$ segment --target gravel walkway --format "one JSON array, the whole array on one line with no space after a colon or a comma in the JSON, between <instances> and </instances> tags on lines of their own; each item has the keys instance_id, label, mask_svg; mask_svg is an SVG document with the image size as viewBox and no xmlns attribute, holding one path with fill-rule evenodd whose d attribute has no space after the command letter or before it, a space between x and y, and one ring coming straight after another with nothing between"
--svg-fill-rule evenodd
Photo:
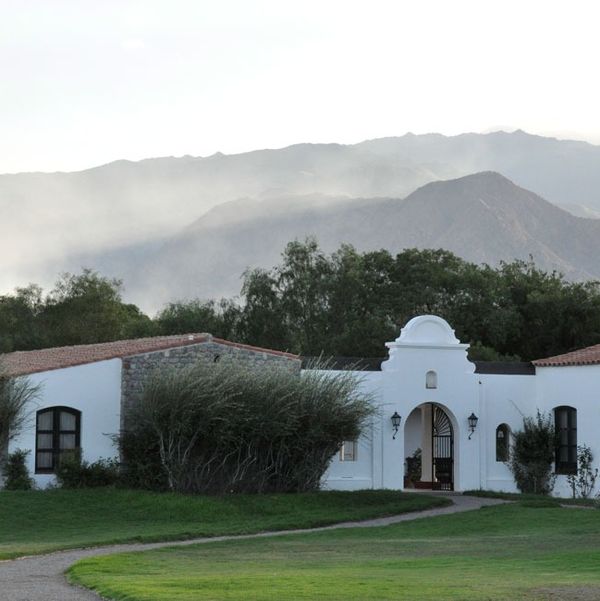
<instances>
[{"instance_id":1,"label":"gravel walkway","mask_svg":"<svg viewBox=\"0 0 600 601\"><path fill-rule=\"evenodd\" d=\"M346 522L324 527L298 530L270 532L239 536L226 536L157 543L139 544L125 544L66 551L28 557L16 560L0 562L0 601L98 601L100 597L89 591L69 585L66 580L64 573L72 564L83 558L120 552L139 551L171 546L182 546L228 540L279 536L295 533L304 533L346 528L383 526L411 520L478 509L483 506L502 504L503 500L465 496L450 493L444 494L437 493L451 498L455 504L447 507L358 522Z\"/></svg>"}]
</instances>

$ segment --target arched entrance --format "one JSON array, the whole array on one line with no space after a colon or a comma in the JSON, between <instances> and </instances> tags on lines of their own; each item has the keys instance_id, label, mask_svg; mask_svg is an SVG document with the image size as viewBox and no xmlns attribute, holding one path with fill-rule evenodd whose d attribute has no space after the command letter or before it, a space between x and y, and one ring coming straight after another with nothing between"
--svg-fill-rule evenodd
<instances>
[{"instance_id":1,"label":"arched entrance","mask_svg":"<svg viewBox=\"0 0 600 601\"><path fill-rule=\"evenodd\" d=\"M415 408L409 415L405 423L404 436L405 477L403 485L407 488L416 488L451 491L455 489L455 444L453 418L450 412L440 405L435 403L424 403Z\"/></svg>"}]
</instances>

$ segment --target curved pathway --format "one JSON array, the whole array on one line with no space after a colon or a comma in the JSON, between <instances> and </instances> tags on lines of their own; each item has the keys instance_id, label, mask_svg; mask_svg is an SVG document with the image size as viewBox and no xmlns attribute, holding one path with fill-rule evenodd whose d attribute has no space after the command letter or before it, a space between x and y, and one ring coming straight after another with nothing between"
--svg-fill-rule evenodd
<instances>
[{"instance_id":1,"label":"curved pathway","mask_svg":"<svg viewBox=\"0 0 600 601\"><path fill-rule=\"evenodd\" d=\"M71 565L82 558L123 552L148 550L162 547L183 546L229 540L280 536L291 534L316 532L342 528L371 527L384 526L406 521L479 509L483 506L496 505L506 502L498 499L473 497L449 493L445 494L437 493L451 498L454 504L446 507L357 522L345 522L323 527L305 529L269 532L248 535L226 536L154 543L124 544L56 552L44 555L37 555L9 561L0 562L0 600L5 601L97 601L101 598L94 593L68 584L64 573Z\"/></svg>"}]
</instances>

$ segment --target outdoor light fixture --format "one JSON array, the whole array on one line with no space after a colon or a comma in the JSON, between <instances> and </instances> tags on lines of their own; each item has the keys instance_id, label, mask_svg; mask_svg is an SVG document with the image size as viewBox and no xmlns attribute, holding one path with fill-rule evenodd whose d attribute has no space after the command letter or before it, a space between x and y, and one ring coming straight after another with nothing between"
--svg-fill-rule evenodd
<instances>
[{"instance_id":1,"label":"outdoor light fixture","mask_svg":"<svg viewBox=\"0 0 600 601\"><path fill-rule=\"evenodd\" d=\"M398 433L401 421L401 417L398 413L397 411L391 416L392 426L394 431L393 438L395 440L397 433Z\"/></svg>"},{"instance_id":2,"label":"outdoor light fixture","mask_svg":"<svg viewBox=\"0 0 600 601\"><path fill-rule=\"evenodd\" d=\"M478 420L478 417L472 412L470 416L468 417L468 421L470 432L468 439L470 440L472 435L474 432L476 428Z\"/></svg>"}]
</instances>

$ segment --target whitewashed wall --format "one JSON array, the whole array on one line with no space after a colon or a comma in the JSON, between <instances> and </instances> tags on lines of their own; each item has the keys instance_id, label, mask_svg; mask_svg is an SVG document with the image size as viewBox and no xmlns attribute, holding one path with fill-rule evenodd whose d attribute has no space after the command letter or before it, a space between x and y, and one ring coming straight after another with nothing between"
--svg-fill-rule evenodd
<instances>
[{"instance_id":1,"label":"whitewashed wall","mask_svg":"<svg viewBox=\"0 0 600 601\"><path fill-rule=\"evenodd\" d=\"M47 474L35 474L35 414L38 410L55 406L67 406L81 411L81 444L83 458L88 461L117 456L117 451L109 435L119 434L121 391L121 359L107 361L39 373L28 376L32 383L41 385L41 396L31 408L32 413L28 427L18 439L11 441L9 448L10 453L18 448L32 450L28 457L28 467L38 487L44 487L54 481L54 476Z\"/></svg>"},{"instance_id":2,"label":"whitewashed wall","mask_svg":"<svg viewBox=\"0 0 600 601\"><path fill-rule=\"evenodd\" d=\"M480 452L486 460L482 461L481 488L491 490L507 492L517 492L516 484L507 463L496 461L496 430L499 425L504 423L508 425L511 431L517 431L523 429L523 417L536 414L536 377L529 375L498 375L478 374L481 400L478 429L480 440Z\"/></svg>"},{"instance_id":3,"label":"whitewashed wall","mask_svg":"<svg viewBox=\"0 0 600 601\"><path fill-rule=\"evenodd\" d=\"M375 416L372 420L372 424L358 441L357 461L341 461L339 452L332 458L329 468L322 481L323 489L342 490L356 490L378 488L374 484L373 475L375 463L374 448L375 450L374 439L377 435L379 417ZM362 388L372 394L377 398L380 393L380 386L381 372L356 372L356 377L360 378ZM333 371L327 371L326 374L334 376L343 372Z\"/></svg>"},{"instance_id":4,"label":"whitewashed wall","mask_svg":"<svg viewBox=\"0 0 600 601\"><path fill-rule=\"evenodd\" d=\"M590 447L595 458L595 466L600 468L600 365L582 366L540 367L536 368L537 391L537 404L541 410L548 412L561 405L568 405L577 409L577 436L579 445L586 444ZM559 496L571 496L571 490L567 482L567 476L562 475L557 477L555 494Z\"/></svg>"}]
</instances>

